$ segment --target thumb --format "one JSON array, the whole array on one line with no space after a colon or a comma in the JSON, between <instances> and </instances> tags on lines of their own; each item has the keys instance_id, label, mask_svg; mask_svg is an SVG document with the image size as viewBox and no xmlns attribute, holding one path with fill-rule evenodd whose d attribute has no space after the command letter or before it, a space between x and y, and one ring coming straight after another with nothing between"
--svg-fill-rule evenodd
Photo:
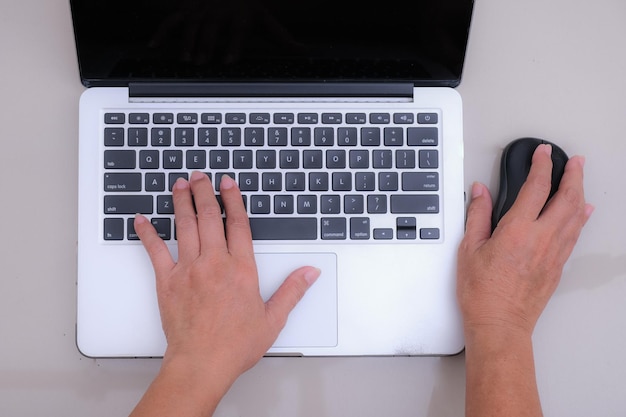
<instances>
[{"instance_id":1,"label":"thumb","mask_svg":"<svg viewBox=\"0 0 626 417\"><path fill-rule=\"evenodd\" d=\"M492 204L491 197L486 186L477 182L472 185L472 199L468 208L465 237L465 240L472 245L478 244L490 238L491 234L491 226Z\"/></svg>"},{"instance_id":2,"label":"thumb","mask_svg":"<svg viewBox=\"0 0 626 417\"><path fill-rule=\"evenodd\" d=\"M306 266L293 271L286 279L266 303L266 313L276 327L277 334L283 328L287 320L289 314L302 298L310 287L317 279L321 273L320 269L310 266Z\"/></svg>"}]
</instances>

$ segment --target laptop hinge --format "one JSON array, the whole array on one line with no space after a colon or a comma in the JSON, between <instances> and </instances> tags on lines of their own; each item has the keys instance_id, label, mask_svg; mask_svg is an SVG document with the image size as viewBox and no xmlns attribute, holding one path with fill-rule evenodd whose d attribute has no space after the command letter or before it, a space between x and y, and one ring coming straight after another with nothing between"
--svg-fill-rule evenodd
<instances>
[{"instance_id":1,"label":"laptop hinge","mask_svg":"<svg viewBox=\"0 0 626 417\"><path fill-rule=\"evenodd\" d=\"M374 98L378 97L395 98L413 98L413 83L327 83L322 83L129 83L129 98L136 98L264 98L292 98L296 97L305 98Z\"/></svg>"}]
</instances>

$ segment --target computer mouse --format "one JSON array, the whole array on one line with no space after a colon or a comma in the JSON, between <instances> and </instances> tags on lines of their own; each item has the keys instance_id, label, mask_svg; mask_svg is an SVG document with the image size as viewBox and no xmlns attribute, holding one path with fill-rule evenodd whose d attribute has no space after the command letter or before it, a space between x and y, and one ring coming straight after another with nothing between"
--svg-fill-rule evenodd
<instances>
[{"instance_id":1,"label":"computer mouse","mask_svg":"<svg viewBox=\"0 0 626 417\"><path fill-rule=\"evenodd\" d=\"M548 200L556 193L563 174L568 158L567 154L558 146L546 140L528 137L514 140L506 146L502 154L500 169L500 180L499 189L493 211L492 218L492 230L495 229L499 221L512 206L519 192L529 173L533 154L536 148L541 144L548 144L552 145L552 160L553 164L552 177L552 185Z\"/></svg>"}]
</instances>

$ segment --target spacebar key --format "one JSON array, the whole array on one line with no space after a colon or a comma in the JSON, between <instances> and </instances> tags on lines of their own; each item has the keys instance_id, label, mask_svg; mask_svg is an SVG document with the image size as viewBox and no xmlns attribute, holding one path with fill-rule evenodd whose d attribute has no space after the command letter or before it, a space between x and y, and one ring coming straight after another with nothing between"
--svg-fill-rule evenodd
<instances>
[{"instance_id":1,"label":"spacebar key","mask_svg":"<svg viewBox=\"0 0 626 417\"><path fill-rule=\"evenodd\" d=\"M317 218L277 218L249 218L253 240L317 240Z\"/></svg>"}]
</instances>

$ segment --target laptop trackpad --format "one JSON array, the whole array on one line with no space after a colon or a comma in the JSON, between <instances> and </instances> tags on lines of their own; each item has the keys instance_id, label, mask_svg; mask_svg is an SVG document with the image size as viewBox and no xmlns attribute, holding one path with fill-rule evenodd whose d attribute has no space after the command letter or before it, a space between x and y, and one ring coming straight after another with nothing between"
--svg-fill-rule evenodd
<instances>
[{"instance_id":1,"label":"laptop trackpad","mask_svg":"<svg viewBox=\"0 0 626 417\"><path fill-rule=\"evenodd\" d=\"M272 253L256 253L256 258L259 276L261 294L264 300L268 299L282 283L291 272L303 266L315 266L321 270L321 275L290 314L286 325L274 344L272 348L325 347L332 347L337 345L337 265L336 253L292 253L288 254Z\"/></svg>"}]
</instances>

